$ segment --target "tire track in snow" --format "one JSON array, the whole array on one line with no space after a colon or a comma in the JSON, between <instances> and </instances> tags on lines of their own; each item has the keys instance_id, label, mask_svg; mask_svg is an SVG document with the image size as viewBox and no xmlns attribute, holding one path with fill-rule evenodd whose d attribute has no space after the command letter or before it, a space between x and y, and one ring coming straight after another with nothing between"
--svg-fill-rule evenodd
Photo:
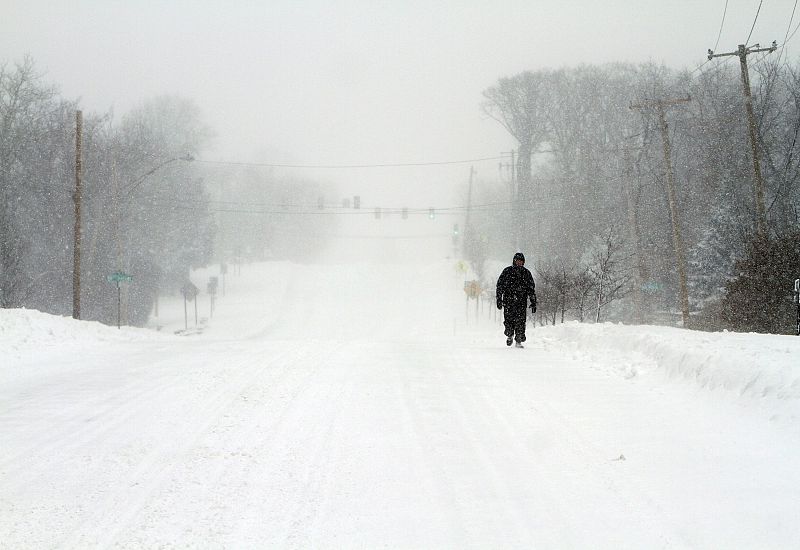
<instances>
[{"instance_id":1,"label":"tire track in snow","mask_svg":"<svg viewBox=\"0 0 800 550\"><path fill-rule=\"evenodd\" d=\"M69 386L48 387L34 393L18 406L17 425L13 428L18 432L25 432L24 442L15 453L6 455L7 459L0 463L0 471L12 480L6 487L6 491L13 492L31 481L25 476L35 476L48 469L55 462L61 462L65 456L74 457L76 449L88 447L106 438L109 434L118 432L141 412L141 403L158 401L173 388L176 382L163 375L156 380L135 376L133 372L121 375L132 381L99 399L93 391L102 383L72 380ZM41 404L57 402L60 413L42 416L40 411L47 408ZM170 361L165 359L147 367L147 371L158 372L162 367L168 367ZM90 373L94 378L105 378L104 374ZM33 422L29 421L34 410L38 419ZM10 467L17 463L23 468L14 469ZM64 426L73 428L65 432ZM112 419L104 422L103 418Z\"/></svg>"},{"instance_id":2,"label":"tire track in snow","mask_svg":"<svg viewBox=\"0 0 800 550\"><path fill-rule=\"evenodd\" d=\"M691 547L674 526L667 525L662 518L667 517L646 491L641 490L630 478L621 477L619 463L611 460L607 449L603 449L586 436L584 428L570 420L551 403L544 383L539 391L529 386L542 376L551 377L555 368L576 368L572 366L554 364L548 353L531 354L533 360L525 367L541 371L539 376L517 377L513 371L465 369L465 375L483 378L483 385L490 390L482 394L486 408L493 411L493 416L499 421L492 423L508 432L507 440L522 457L537 452L537 446L527 447L519 442L526 440L520 434L530 430L530 425L522 420L526 416L514 413L518 410L531 409L530 420L551 433L546 438L559 443L548 445L552 455L550 461L571 470L570 479L563 480L571 485L573 494L561 497L560 514L572 524L571 530L565 526L564 533L575 532L575 527L585 527L587 518L574 516L569 500L576 499L596 501L602 517L615 516L620 523L630 518L637 518L630 525L642 533L636 540L653 539L653 544L664 547ZM458 363L469 364L473 351L461 350ZM585 540L579 540L578 547L599 542L590 533ZM603 377L604 383L622 383L622 380ZM549 474L545 474L551 484L553 475L559 473L551 468ZM527 346L531 352L541 346ZM607 543L624 544L623 539ZM563 363L562 359L556 358L556 363ZM561 406L569 408L569 402Z\"/></svg>"},{"instance_id":3,"label":"tire track in snow","mask_svg":"<svg viewBox=\"0 0 800 550\"><path fill-rule=\"evenodd\" d=\"M76 502L75 525L64 527L73 534L64 544L76 547L96 544L98 540L107 540L137 514L142 502L153 492L180 458L236 398L237 390L254 377L254 369L248 367L253 357L247 356L234 361L227 358L228 366L216 367L208 364L209 357L198 358L198 366L185 372L177 367L171 388L189 387L201 383L206 386L201 393L189 391L190 399L164 401L162 397L182 397L180 392L171 395L159 386L160 380L149 379L150 369L139 369L138 374L160 389L147 395L147 400L127 399L118 410L114 420L86 439L76 441L67 454L54 447L63 462L84 455L93 457L95 466L86 471L66 472L81 489L69 488L69 493L80 495L81 500ZM139 416L157 424L167 424L168 430L158 426L151 434L146 426L138 429L138 439L131 442L125 440L126 431L120 433L118 429L125 419ZM48 488L44 494L63 491L64 481L55 479L55 484L44 481L38 483ZM286 351L265 364L264 369L285 360L286 356L297 357L296 353ZM53 472L40 470L41 464L32 472L42 478L53 477ZM158 441L158 435L172 435L170 441ZM63 463L53 471L65 471ZM55 533L49 533L51 540L57 539ZM292 365L290 360L283 368L287 369ZM161 400L154 400L153 396L161 396ZM86 476L94 469L94 476ZM211 359L223 359L212 355Z\"/></svg>"},{"instance_id":4,"label":"tire track in snow","mask_svg":"<svg viewBox=\"0 0 800 550\"><path fill-rule=\"evenodd\" d=\"M264 366L253 377L249 385L240 389L230 406L210 430L200 436L185 458L172 469L170 480L153 491L134 518L119 530L114 542L123 546L157 545L159 540L150 538L149 531L158 532L164 523L173 523L182 530L180 539L189 544L205 546L212 542L221 544L235 535L242 501L253 491L253 472L261 470L275 443L271 435L282 427L288 418L303 406L299 402L315 378L322 363L319 351L308 348L299 353L295 350L277 378L264 380ZM253 499L254 509L261 509L266 496L262 494ZM258 361L256 355L249 360Z\"/></svg>"},{"instance_id":5,"label":"tire track in snow","mask_svg":"<svg viewBox=\"0 0 800 550\"><path fill-rule=\"evenodd\" d=\"M442 508L447 511L446 526L438 526L450 531L444 539L459 547L483 547L487 545L514 546L532 546L538 541L546 541L545 533L536 534L520 506L531 502L520 502L517 479L501 466L497 456L508 448L507 441L496 437L491 429L479 429L484 423L485 411L469 387L465 388L461 377L465 365L454 363L447 353L435 350L426 355L426 364L421 366L413 382L406 387L406 405L422 456L426 458L426 481L431 483ZM542 482L538 495L544 503L536 508L546 524L558 518L552 511L557 500L553 495L541 495L547 491L547 484ZM480 502L480 510L473 506ZM535 470L528 475L537 476Z\"/></svg>"},{"instance_id":6,"label":"tire track in snow","mask_svg":"<svg viewBox=\"0 0 800 550\"><path fill-rule=\"evenodd\" d=\"M191 418L187 417L187 429L175 446L160 447L145 457L137 466L134 472L128 474L120 481L138 480L131 486L112 493L102 506L103 510L122 512L105 514L103 518L92 518L84 525L93 524L82 536L74 542L77 548L89 543L93 546L97 540L100 546L109 546L117 543L122 534L131 531L139 533L128 545L136 547L145 542L143 536L157 521L142 521L141 517L152 500L167 484L167 478L180 485L185 481L177 473L184 467L185 461L197 446L198 442L217 425L228 422L226 413L237 404L242 393L256 384L262 383L262 373L279 364L279 379L291 370L296 363L304 358L305 354L285 349L275 357L257 367L253 368L260 357L259 350L247 352L244 356L237 357L235 364L219 374L221 386L215 387L211 399L203 399L201 409L190 411ZM225 382L228 373L238 375Z\"/></svg>"}]
</instances>

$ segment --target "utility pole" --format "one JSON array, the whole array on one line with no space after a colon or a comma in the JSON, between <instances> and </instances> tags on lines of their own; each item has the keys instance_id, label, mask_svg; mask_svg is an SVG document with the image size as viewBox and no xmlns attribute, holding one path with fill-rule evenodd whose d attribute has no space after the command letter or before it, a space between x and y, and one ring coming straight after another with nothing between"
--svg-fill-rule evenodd
<instances>
[{"instance_id":1,"label":"utility pole","mask_svg":"<svg viewBox=\"0 0 800 550\"><path fill-rule=\"evenodd\" d=\"M773 41L772 45L767 48L761 48L756 43L751 49L742 44L738 45L737 51L719 54L715 54L710 48L708 52L708 59L710 60L716 57L732 56L737 55L740 59L741 75L745 100L745 106L748 119L748 124L754 174L754 188L756 212L756 222L758 235L763 238L767 236L766 225L766 213L764 193L764 184L761 171L757 140L757 134L747 62L747 55L760 52L774 52L777 48L777 42Z\"/></svg>"},{"instance_id":2,"label":"utility pole","mask_svg":"<svg viewBox=\"0 0 800 550\"><path fill-rule=\"evenodd\" d=\"M512 219L514 223L513 236L513 247L516 252L520 249L520 237L521 231L520 227L521 219L521 208L519 202L520 195L517 179L516 153L513 149L511 152L511 189L512 211Z\"/></svg>"},{"instance_id":3,"label":"utility pole","mask_svg":"<svg viewBox=\"0 0 800 550\"><path fill-rule=\"evenodd\" d=\"M632 110L655 106L658 112L663 144L664 158L667 175L667 191L673 235L673 240L679 277L680 297L683 324L684 328L689 328L689 307L686 262L678 215L674 175L671 158L671 146L668 134L668 126L665 114L665 106L673 105L691 101L691 97L648 101L642 103L631 105Z\"/></svg>"},{"instance_id":4,"label":"utility pole","mask_svg":"<svg viewBox=\"0 0 800 550\"><path fill-rule=\"evenodd\" d=\"M82 189L82 156L81 152L82 136L82 110L76 110L76 149L75 172L75 190L73 195L75 220L74 229L73 266L73 319L80 319L80 284L81 236L81 211Z\"/></svg>"},{"instance_id":5,"label":"utility pole","mask_svg":"<svg viewBox=\"0 0 800 550\"><path fill-rule=\"evenodd\" d=\"M631 240L633 242L636 256L636 268L634 272L635 285L633 291L634 313L634 319L637 324L644 324L643 286L645 281L644 270L644 262L638 224L637 200L636 193L631 181L634 177L638 163L631 159L632 148L624 146L621 150L623 155L623 165L622 169L623 177L623 191L626 195L628 215L628 227Z\"/></svg>"},{"instance_id":6,"label":"utility pole","mask_svg":"<svg viewBox=\"0 0 800 550\"><path fill-rule=\"evenodd\" d=\"M464 229L462 239L462 254L465 258L467 255L469 244L467 240L471 235L470 228L470 217L474 176L475 172L474 166L470 166L470 171L468 193L466 214L465 217Z\"/></svg>"}]
</instances>

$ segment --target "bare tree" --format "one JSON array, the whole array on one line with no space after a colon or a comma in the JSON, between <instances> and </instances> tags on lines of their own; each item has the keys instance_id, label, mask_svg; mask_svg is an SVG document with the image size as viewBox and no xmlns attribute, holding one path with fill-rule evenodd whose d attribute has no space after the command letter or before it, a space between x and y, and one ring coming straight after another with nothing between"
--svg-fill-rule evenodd
<instances>
[{"instance_id":1,"label":"bare tree","mask_svg":"<svg viewBox=\"0 0 800 550\"><path fill-rule=\"evenodd\" d=\"M51 127L58 128L58 124L53 124L52 115L58 104L54 100L55 90L43 84L32 59L27 57L12 68L0 65L0 307L20 307L30 292L30 287L39 277L29 269L31 244L34 237L28 230L29 222L26 217L30 209L47 201L49 190L37 185L41 180L43 166L47 167L47 154L41 150L40 142L44 133Z\"/></svg>"},{"instance_id":2,"label":"bare tree","mask_svg":"<svg viewBox=\"0 0 800 550\"><path fill-rule=\"evenodd\" d=\"M571 289L571 301L573 309L577 314L579 322L584 322L587 314L591 310L592 306L591 299L594 294L595 286L595 281L591 274L589 266L584 266L581 270L574 272L570 287Z\"/></svg>"},{"instance_id":3,"label":"bare tree","mask_svg":"<svg viewBox=\"0 0 800 550\"><path fill-rule=\"evenodd\" d=\"M483 94L486 99L482 106L485 113L500 123L519 143L516 169L518 186L516 199L514 203L514 226L517 230L516 241L518 245L530 234L533 224L530 216L522 216L523 210L533 210L534 202L531 174L531 156L547 137L547 110L550 106L548 81L549 74L541 71L535 72L526 71L512 77L500 79L497 85L485 90Z\"/></svg>"},{"instance_id":4,"label":"bare tree","mask_svg":"<svg viewBox=\"0 0 800 550\"><path fill-rule=\"evenodd\" d=\"M629 283L632 277L632 272L630 262L633 256L624 254L625 249L623 239L616 233L613 224L605 233L595 241L591 254L591 261L589 272L593 280L596 294L596 311L595 322L600 322L601 309L616 299L623 297L629 290Z\"/></svg>"}]
</instances>

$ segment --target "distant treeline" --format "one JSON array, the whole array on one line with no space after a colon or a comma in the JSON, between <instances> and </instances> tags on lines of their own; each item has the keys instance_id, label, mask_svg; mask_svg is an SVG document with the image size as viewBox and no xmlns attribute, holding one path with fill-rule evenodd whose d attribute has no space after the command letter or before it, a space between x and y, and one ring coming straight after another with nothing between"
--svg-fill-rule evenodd
<instances>
[{"instance_id":1,"label":"distant treeline","mask_svg":"<svg viewBox=\"0 0 800 550\"><path fill-rule=\"evenodd\" d=\"M674 173L676 222L683 242L691 322L694 327L786 332L794 330L793 280L800 276L800 185L800 69L774 54L750 58L750 72L761 170L764 181L767 234L758 236L752 157L739 63L709 63L692 73L651 64L615 64L524 72L501 80L484 92L483 109L518 141L513 168L505 171L506 186L485 191L484 204L503 198L509 205L475 213L465 236L467 253L477 266L494 251L519 246L535 261L545 299L539 313L552 322L562 318L584 318L589 302L595 310L617 299L607 310L612 319L672 323L681 320L680 286L676 249L667 189L667 166L658 101L662 101ZM754 254L768 264L752 274ZM606 290L616 288L614 297L603 296L602 281Z\"/></svg>"},{"instance_id":2,"label":"distant treeline","mask_svg":"<svg viewBox=\"0 0 800 550\"><path fill-rule=\"evenodd\" d=\"M274 196L293 195L312 203L307 184L277 183L267 176L201 169L193 159L200 157L213 137L198 108L188 99L168 96L146 100L117 120L112 113L83 113L82 144L81 318L114 324L117 318L117 290L107 277L118 271L132 276L132 282L123 286L123 322L142 326L147 321L158 294L175 293L186 280L190 269L213 261L242 261L271 249L280 254L283 249L270 244L277 239L266 221L219 231L223 215L217 192L227 184L226 195L236 201L254 201L254 191L240 195L242 178L260 194L271 189ZM25 307L65 316L72 313L76 115L80 103L62 98L56 87L46 82L30 57L16 63L0 65L0 308ZM293 242L304 242L301 234Z\"/></svg>"}]
</instances>

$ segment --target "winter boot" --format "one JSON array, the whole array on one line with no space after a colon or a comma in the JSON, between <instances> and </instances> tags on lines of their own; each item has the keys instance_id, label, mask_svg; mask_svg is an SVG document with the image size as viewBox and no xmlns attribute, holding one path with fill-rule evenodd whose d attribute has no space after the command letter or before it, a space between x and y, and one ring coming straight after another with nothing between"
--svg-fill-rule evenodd
<instances>
[{"instance_id":1,"label":"winter boot","mask_svg":"<svg viewBox=\"0 0 800 550\"><path fill-rule=\"evenodd\" d=\"M508 337L506 341L506 345L509 346L511 346L512 342L512 337Z\"/></svg>"}]
</instances>

